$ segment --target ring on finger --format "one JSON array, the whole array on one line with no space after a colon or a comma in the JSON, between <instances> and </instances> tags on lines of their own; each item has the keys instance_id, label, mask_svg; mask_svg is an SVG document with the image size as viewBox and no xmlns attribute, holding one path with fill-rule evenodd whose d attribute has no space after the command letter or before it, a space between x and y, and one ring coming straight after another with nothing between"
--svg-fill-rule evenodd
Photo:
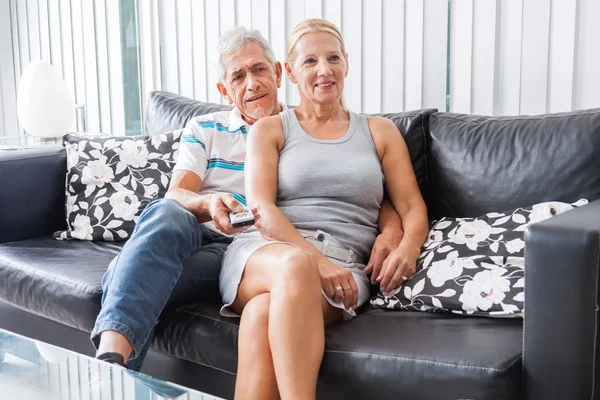
<instances>
[{"instance_id":1,"label":"ring on finger","mask_svg":"<svg viewBox=\"0 0 600 400\"><path fill-rule=\"evenodd\" d=\"M335 292L337 292L341 290L345 290L344 289L342 286L339 286L335 287Z\"/></svg>"},{"instance_id":2,"label":"ring on finger","mask_svg":"<svg viewBox=\"0 0 600 400\"><path fill-rule=\"evenodd\" d=\"M349 291L351 291L353 289L350 287L346 288L343 288L343 290L344 292Z\"/></svg>"}]
</instances>

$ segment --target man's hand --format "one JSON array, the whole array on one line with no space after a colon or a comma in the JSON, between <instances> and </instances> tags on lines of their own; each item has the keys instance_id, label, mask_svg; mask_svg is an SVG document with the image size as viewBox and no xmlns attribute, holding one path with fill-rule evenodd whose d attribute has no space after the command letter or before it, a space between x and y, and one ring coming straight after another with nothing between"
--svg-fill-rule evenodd
<instances>
[{"instance_id":1,"label":"man's hand","mask_svg":"<svg viewBox=\"0 0 600 400\"><path fill-rule=\"evenodd\" d=\"M391 233L384 232L378 235L372 249L369 261L364 271L367 274L371 274L371 284L378 284L377 278L380 276L380 272L383 266L385 259L389 256L392 251L398 247L403 236L403 231Z\"/></svg>"},{"instance_id":2,"label":"man's hand","mask_svg":"<svg viewBox=\"0 0 600 400\"><path fill-rule=\"evenodd\" d=\"M229 193L218 192L211 195L209 206L209 211L216 228L222 232L229 235L242 231L248 228L248 226L233 228L228 215L232 212L241 212L243 209L242 205L235 199L233 195Z\"/></svg>"}]
</instances>

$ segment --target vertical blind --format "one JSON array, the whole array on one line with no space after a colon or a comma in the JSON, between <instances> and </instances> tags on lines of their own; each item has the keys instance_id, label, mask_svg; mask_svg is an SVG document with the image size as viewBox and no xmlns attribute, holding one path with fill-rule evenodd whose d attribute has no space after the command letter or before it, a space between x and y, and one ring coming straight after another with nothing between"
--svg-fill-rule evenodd
<instances>
[{"instance_id":1,"label":"vertical blind","mask_svg":"<svg viewBox=\"0 0 600 400\"><path fill-rule=\"evenodd\" d=\"M139 132L147 94L153 90L165 90L206 101L223 102L216 88L216 43L223 32L238 24L258 29L271 43L277 59L283 61L286 54L286 39L294 25L305 18L316 17L328 19L341 28L350 60L349 75L345 84L345 100L351 110L372 113L427 108L485 115L514 115L566 111L600 106L600 1L589 0L286 0L0 0L0 135L14 135L20 131L16 115L16 92L21 74L29 62L38 59L48 60L59 69L78 103L83 103L87 106L88 129L120 135ZM286 79L279 98L289 104L298 104L298 90Z\"/></svg>"}]
</instances>

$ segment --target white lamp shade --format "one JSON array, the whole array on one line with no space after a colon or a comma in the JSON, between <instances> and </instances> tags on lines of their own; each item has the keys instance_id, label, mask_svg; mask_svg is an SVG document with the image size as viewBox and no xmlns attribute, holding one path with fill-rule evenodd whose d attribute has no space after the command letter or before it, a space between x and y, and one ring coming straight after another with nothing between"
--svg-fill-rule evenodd
<instances>
[{"instance_id":1,"label":"white lamp shade","mask_svg":"<svg viewBox=\"0 0 600 400\"><path fill-rule=\"evenodd\" d=\"M75 106L73 98L59 72L50 64L44 61L34 61L29 64L21 77L17 94L17 112L20 123L28 134L40 137L49 138L60 136L71 128L75 117Z\"/></svg>"}]
</instances>

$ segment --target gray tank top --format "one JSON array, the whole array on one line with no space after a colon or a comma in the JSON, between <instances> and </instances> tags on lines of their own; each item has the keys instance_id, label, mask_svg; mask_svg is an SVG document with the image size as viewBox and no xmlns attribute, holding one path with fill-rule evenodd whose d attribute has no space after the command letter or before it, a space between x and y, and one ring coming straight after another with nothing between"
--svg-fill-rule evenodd
<instances>
[{"instance_id":1,"label":"gray tank top","mask_svg":"<svg viewBox=\"0 0 600 400\"><path fill-rule=\"evenodd\" d=\"M364 263L367 255L371 250L377 235L377 220L384 192L382 167L375 148L365 116L350 112L350 124L346 135L337 140L321 140L308 135L301 126L294 111L290 109L280 113L282 119L284 136L284 146L279 155L277 206L297 229L322 230L334 236L346 247L355 251Z\"/></svg>"}]
</instances>

